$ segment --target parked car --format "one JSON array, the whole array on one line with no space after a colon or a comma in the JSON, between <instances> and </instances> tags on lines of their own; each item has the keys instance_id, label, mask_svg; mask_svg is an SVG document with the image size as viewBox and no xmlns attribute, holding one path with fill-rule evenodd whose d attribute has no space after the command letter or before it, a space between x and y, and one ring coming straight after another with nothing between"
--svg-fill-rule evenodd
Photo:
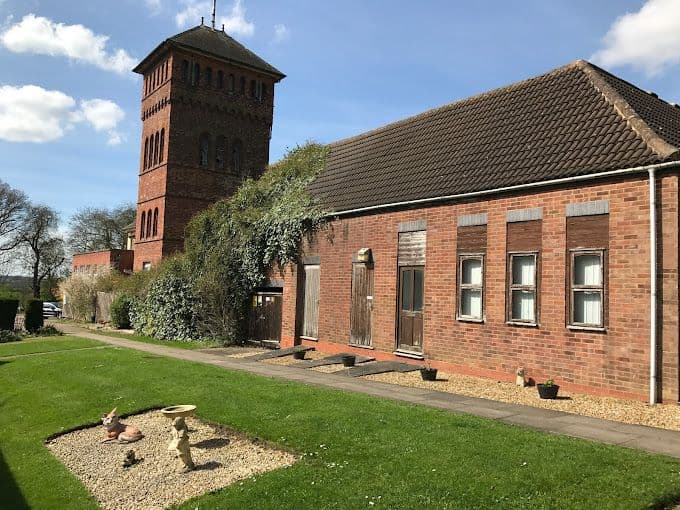
<instances>
[{"instance_id":1,"label":"parked car","mask_svg":"<svg viewBox=\"0 0 680 510\"><path fill-rule=\"evenodd\" d=\"M55 304L46 301L43 305L43 318L52 317L59 318L62 314L62 309Z\"/></svg>"}]
</instances>

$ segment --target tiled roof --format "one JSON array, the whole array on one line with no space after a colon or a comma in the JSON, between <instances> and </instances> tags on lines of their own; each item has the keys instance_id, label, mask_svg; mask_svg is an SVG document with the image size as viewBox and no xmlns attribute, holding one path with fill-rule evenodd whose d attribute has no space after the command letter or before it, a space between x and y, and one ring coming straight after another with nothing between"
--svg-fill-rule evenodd
<instances>
[{"instance_id":1,"label":"tiled roof","mask_svg":"<svg viewBox=\"0 0 680 510\"><path fill-rule=\"evenodd\" d=\"M327 167L309 187L327 208L337 212L374 206L455 195L651 164L678 158L680 142L680 109L648 94L585 61L577 61L543 75L429 111L361 135L331 144Z\"/></svg>"},{"instance_id":2,"label":"tiled roof","mask_svg":"<svg viewBox=\"0 0 680 510\"><path fill-rule=\"evenodd\" d=\"M135 68L135 72L143 72L146 62L162 47L168 45L176 45L193 50L197 50L224 60L244 65L273 75L281 80L285 75L234 39L221 30L216 30L204 25L200 25L167 39L152 52Z\"/></svg>"}]
</instances>

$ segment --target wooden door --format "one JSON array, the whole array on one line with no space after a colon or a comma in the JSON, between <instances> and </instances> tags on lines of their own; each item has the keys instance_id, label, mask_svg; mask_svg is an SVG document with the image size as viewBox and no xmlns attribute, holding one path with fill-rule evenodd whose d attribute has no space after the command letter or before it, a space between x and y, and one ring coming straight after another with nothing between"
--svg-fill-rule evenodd
<instances>
[{"instance_id":1,"label":"wooden door","mask_svg":"<svg viewBox=\"0 0 680 510\"><path fill-rule=\"evenodd\" d=\"M250 339L258 341L269 341L280 342L281 336L282 312L282 292L257 292L253 297L249 317L249 327Z\"/></svg>"},{"instance_id":2,"label":"wooden door","mask_svg":"<svg viewBox=\"0 0 680 510\"><path fill-rule=\"evenodd\" d=\"M369 264L363 263L353 263L352 290L352 302L350 320L350 343L355 345L366 346L372 346L371 330L372 322L373 294L373 269Z\"/></svg>"},{"instance_id":3,"label":"wooden door","mask_svg":"<svg viewBox=\"0 0 680 510\"><path fill-rule=\"evenodd\" d=\"M303 315L301 336L313 339L318 339L319 298L320 284L320 265L304 265L304 272L303 301Z\"/></svg>"},{"instance_id":4,"label":"wooden door","mask_svg":"<svg viewBox=\"0 0 680 510\"><path fill-rule=\"evenodd\" d=\"M422 352L424 293L424 276L425 270L424 266L405 266L399 268L399 300L398 349L406 351Z\"/></svg>"}]
</instances>

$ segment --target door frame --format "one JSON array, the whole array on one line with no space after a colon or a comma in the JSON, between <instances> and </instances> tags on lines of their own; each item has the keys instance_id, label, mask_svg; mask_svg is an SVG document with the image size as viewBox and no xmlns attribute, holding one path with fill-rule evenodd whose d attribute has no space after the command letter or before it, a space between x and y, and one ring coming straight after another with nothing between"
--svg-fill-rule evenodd
<instances>
[{"instance_id":1,"label":"door frame","mask_svg":"<svg viewBox=\"0 0 680 510\"><path fill-rule=\"evenodd\" d=\"M404 354L408 355L412 357L421 358L424 356L424 337L425 295L426 265L419 265L409 266L405 265L397 267L397 285L395 331L395 353ZM422 269L423 275L423 299L421 316L422 316L422 338L420 351L400 348L401 319L402 299L402 288L403 282L401 277L403 269Z\"/></svg>"},{"instance_id":2,"label":"door frame","mask_svg":"<svg viewBox=\"0 0 680 510\"><path fill-rule=\"evenodd\" d=\"M373 349L373 335L372 337L373 323L372 317L373 313L375 288L374 275L374 266L372 262L352 262L352 278L350 284L350 337L348 345L361 348ZM352 321L354 302L355 266L363 266L367 274L367 278L370 278L370 295L366 295L366 301L370 304L369 309L368 343L364 344L360 344L352 342L353 325Z\"/></svg>"}]
</instances>

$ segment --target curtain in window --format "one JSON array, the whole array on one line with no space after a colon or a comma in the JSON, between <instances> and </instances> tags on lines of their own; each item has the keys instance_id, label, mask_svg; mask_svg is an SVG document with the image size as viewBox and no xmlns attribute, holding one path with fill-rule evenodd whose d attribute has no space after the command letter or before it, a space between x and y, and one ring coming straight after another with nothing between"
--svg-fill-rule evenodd
<instances>
[{"instance_id":1,"label":"curtain in window","mask_svg":"<svg viewBox=\"0 0 680 510\"><path fill-rule=\"evenodd\" d=\"M483 277L482 262L481 258L471 258L462 260L461 269L461 300L460 313L462 317L482 318L482 288Z\"/></svg>"},{"instance_id":2,"label":"curtain in window","mask_svg":"<svg viewBox=\"0 0 680 510\"><path fill-rule=\"evenodd\" d=\"M525 256L521 255L514 255L512 258L512 283L516 285L524 285L531 286L535 285L535 259L533 255L529 255Z\"/></svg>"},{"instance_id":3,"label":"curtain in window","mask_svg":"<svg viewBox=\"0 0 680 510\"><path fill-rule=\"evenodd\" d=\"M461 292L461 315L467 317L474 317L481 318L482 314L482 303L481 290L469 289L463 289Z\"/></svg>"},{"instance_id":4,"label":"curtain in window","mask_svg":"<svg viewBox=\"0 0 680 510\"><path fill-rule=\"evenodd\" d=\"M601 324L601 315L602 311L601 302L601 293L598 291L578 291L574 293L574 323L598 325Z\"/></svg>"},{"instance_id":5,"label":"curtain in window","mask_svg":"<svg viewBox=\"0 0 680 510\"><path fill-rule=\"evenodd\" d=\"M535 292L527 290L512 290L512 319L530 322L535 322Z\"/></svg>"},{"instance_id":6,"label":"curtain in window","mask_svg":"<svg viewBox=\"0 0 680 510\"><path fill-rule=\"evenodd\" d=\"M586 255L578 255L574 257L574 269L573 284L576 286L595 287L595 289L575 289L573 295L573 322L580 324L602 325L602 259L600 255L592 254Z\"/></svg>"},{"instance_id":7,"label":"curtain in window","mask_svg":"<svg viewBox=\"0 0 680 510\"><path fill-rule=\"evenodd\" d=\"M480 259L467 259L463 261L462 266L463 273L461 283L465 284L478 285L482 285L482 263Z\"/></svg>"},{"instance_id":8,"label":"curtain in window","mask_svg":"<svg viewBox=\"0 0 680 510\"><path fill-rule=\"evenodd\" d=\"M574 284L577 285L599 286L602 284L601 279L601 257L598 255L579 255L574 257Z\"/></svg>"}]
</instances>

